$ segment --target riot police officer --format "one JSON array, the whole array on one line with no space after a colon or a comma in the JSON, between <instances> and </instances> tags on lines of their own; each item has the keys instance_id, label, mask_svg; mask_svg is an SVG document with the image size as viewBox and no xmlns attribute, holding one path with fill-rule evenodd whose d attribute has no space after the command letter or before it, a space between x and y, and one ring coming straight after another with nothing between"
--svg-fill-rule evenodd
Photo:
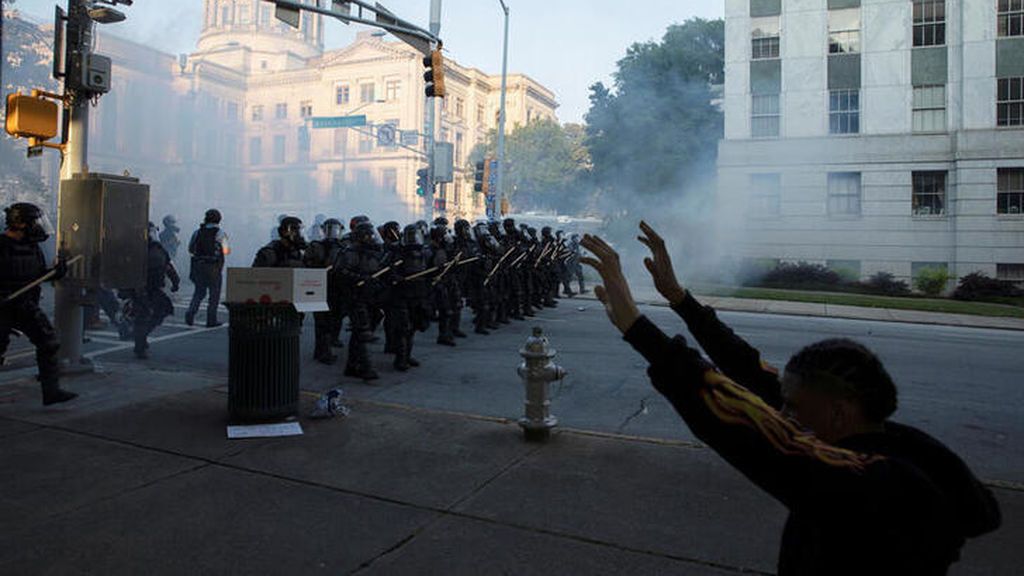
<instances>
[{"instance_id":1,"label":"riot police officer","mask_svg":"<svg viewBox=\"0 0 1024 576\"><path fill-rule=\"evenodd\" d=\"M215 209L208 209L204 216L204 222L192 236L189 243L189 252L191 256L190 279L194 284L195 288L189 307L185 315L185 324L192 325L200 304L208 292L209 296L207 311L207 327L214 327L222 325L217 319L217 312L220 297L224 259L230 252L226 236L220 227L221 213Z\"/></svg>"},{"instance_id":2,"label":"riot police officer","mask_svg":"<svg viewBox=\"0 0 1024 576\"><path fill-rule=\"evenodd\" d=\"M328 217L325 214L319 213L315 215L313 224L309 232L309 236L308 241L311 243L315 241L323 239L323 226Z\"/></svg>"},{"instance_id":3,"label":"riot police officer","mask_svg":"<svg viewBox=\"0 0 1024 576\"><path fill-rule=\"evenodd\" d=\"M55 331L39 304L41 289L37 286L13 298L14 293L48 273L53 272L52 280L61 279L67 271L63 258L59 257L53 270L47 268L45 257L39 245L49 237L41 210L35 205L28 203L15 203L5 209L6 230L0 237L0 362L8 347L10 336L14 330L24 333L36 348L36 354L44 406L74 399L78 395L61 389L59 385L59 371L57 354L59 345Z\"/></svg>"},{"instance_id":4,"label":"riot police officer","mask_svg":"<svg viewBox=\"0 0 1024 576\"><path fill-rule=\"evenodd\" d=\"M401 372L421 364L411 356L415 331L426 331L430 318L428 277L421 275L428 269L428 253L420 225L407 225L403 230L401 247L398 255L402 263L396 263L389 276L393 284L388 300L386 312L386 329L390 332L395 356L394 367Z\"/></svg>"},{"instance_id":5,"label":"riot police officer","mask_svg":"<svg viewBox=\"0 0 1024 576\"><path fill-rule=\"evenodd\" d=\"M437 270L435 277L430 282L432 302L437 315L438 327L437 344L455 346L457 312L461 309L461 287L458 282L456 266L462 255L455 247L454 241L448 233L446 220L439 218L434 221L434 225L431 229L429 266Z\"/></svg>"},{"instance_id":6,"label":"riot police officer","mask_svg":"<svg viewBox=\"0 0 1024 576\"><path fill-rule=\"evenodd\" d=\"M314 312L315 336L314 359L326 364L333 364L337 358L331 351L331 346L340 331L340 324L343 320L341 303L338 296L339 287L332 270L328 273L327 286L329 312ZM323 220L320 229L320 239L311 241L304 255L304 266L310 268L328 268L335 262L342 247L341 237L344 229L343 225L338 219L330 218Z\"/></svg>"},{"instance_id":7,"label":"riot police officer","mask_svg":"<svg viewBox=\"0 0 1024 576\"><path fill-rule=\"evenodd\" d=\"M167 253L170 257L172 261L177 257L177 252L180 245L180 241L178 237L180 230L174 216L169 214L164 216L162 221L163 225L163 229L159 234L159 241Z\"/></svg>"},{"instance_id":8,"label":"riot police officer","mask_svg":"<svg viewBox=\"0 0 1024 576\"><path fill-rule=\"evenodd\" d=\"M293 216L287 216L281 219L278 229L278 237L259 250L253 260L252 267L303 268L303 252L307 245L302 235L302 229L303 225L301 219Z\"/></svg>"},{"instance_id":9,"label":"riot police officer","mask_svg":"<svg viewBox=\"0 0 1024 576\"><path fill-rule=\"evenodd\" d=\"M146 286L141 289L126 290L124 295L130 299L131 310L134 317L134 353L137 358L144 359L148 357L148 346L147 338L154 328L160 325L165 317L174 314L173 305L170 299L163 291L165 284L165 278L171 281L171 292L178 292L180 279L169 254L157 238L157 228L153 223L149 223L149 233L147 255L147 267Z\"/></svg>"},{"instance_id":10,"label":"riot police officer","mask_svg":"<svg viewBox=\"0 0 1024 576\"><path fill-rule=\"evenodd\" d=\"M571 235L568 248L569 255L566 264L568 271L568 276L570 283L574 278L578 283L579 293L584 294L588 292L584 285L584 281L582 265L580 261L581 256L580 247L580 235L575 233Z\"/></svg>"},{"instance_id":11,"label":"riot police officer","mask_svg":"<svg viewBox=\"0 0 1024 576\"><path fill-rule=\"evenodd\" d=\"M373 381L379 377L370 361L366 346L372 337L371 314L379 305L379 299L385 292L383 283L378 274L383 266L384 254L373 225L368 219L358 222L350 232L349 241L338 255L334 266L340 285L341 301L346 308L351 332L348 349L348 356L344 375Z\"/></svg>"}]
</instances>

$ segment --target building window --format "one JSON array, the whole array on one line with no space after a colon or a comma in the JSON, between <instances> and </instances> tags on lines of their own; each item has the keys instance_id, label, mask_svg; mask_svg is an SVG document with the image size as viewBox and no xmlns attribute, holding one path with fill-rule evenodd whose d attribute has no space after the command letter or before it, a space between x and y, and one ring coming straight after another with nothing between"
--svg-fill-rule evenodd
<instances>
[{"instance_id":1,"label":"building window","mask_svg":"<svg viewBox=\"0 0 1024 576\"><path fill-rule=\"evenodd\" d=\"M751 18L751 59L774 59L780 57L780 21L779 16Z\"/></svg>"},{"instance_id":2,"label":"building window","mask_svg":"<svg viewBox=\"0 0 1024 576\"><path fill-rule=\"evenodd\" d=\"M373 183L369 169L357 169L355 172L355 184L357 191L361 193L370 191L373 186Z\"/></svg>"},{"instance_id":3,"label":"building window","mask_svg":"<svg viewBox=\"0 0 1024 576\"><path fill-rule=\"evenodd\" d=\"M397 169L393 168L384 168L381 173L381 177L382 187L385 192L396 193L398 188Z\"/></svg>"},{"instance_id":4,"label":"building window","mask_svg":"<svg viewBox=\"0 0 1024 576\"><path fill-rule=\"evenodd\" d=\"M778 137L780 128L780 119L779 106L780 94L756 94L752 96L751 133L752 137Z\"/></svg>"},{"instance_id":5,"label":"building window","mask_svg":"<svg viewBox=\"0 0 1024 576\"><path fill-rule=\"evenodd\" d=\"M360 84L360 103L370 103L375 101L375 84L371 83L365 84Z\"/></svg>"},{"instance_id":6,"label":"building window","mask_svg":"<svg viewBox=\"0 0 1024 576\"><path fill-rule=\"evenodd\" d=\"M1020 287L1024 287L1024 263L1005 263L996 265L996 279L1014 283Z\"/></svg>"},{"instance_id":7,"label":"building window","mask_svg":"<svg viewBox=\"0 0 1024 576\"><path fill-rule=\"evenodd\" d=\"M829 116L829 131L833 134L854 134L859 133L859 90L853 89L830 91Z\"/></svg>"},{"instance_id":8,"label":"building window","mask_svg":"<svg viewBox=\"0 0 1024 576\"><path fill-rule=\"evenodd\" d=\"M238 121L238 104L234 102L228 102L226 108L226 116L229 121Z\"/></svg>"},{"instance_id":9,"label":"building window","mask_svg":"<svg viewBox=\"0 0 1024 576\"><path fill-rule=\"evenodd\" d=\"M336 86L336 105L345 105L349 103L350 99L350 87L345 84L340 84Z\"/></svg>"},{"instance_id":10,"label":"building window","mask_svg":"<svg viewBox=\"0 0 1024 576\"><path fill-rule=\"evenodd\" d=\"M358 148L360 154L370 154L373 150L374 139L372 135L373 134L360 132Z\"/></svg>"},{"instance_id":11,"label":"building window","mask_svg":"<svg viewBox=\"0 0 1024 576\"><path fill-rule=\"evenodd\" d=\"M331 193L332 199L339 201L345 199L345 172L342 170L334 170L331 175Z\"/></svg>"},{"instance_id":12,"label":"building window","mask_svg":"<svg viewBox=\"0 0 1024 576\"><path fill-rule=\"evenodd\" d=\"M914 86L913 91L912 114L912 128L914 132L946 132L946 91L944 85L935 85L933 86Z\"/></svg>"},{"instance_id":13,"label":"building window","mask_svg":"<svg viewBox=\"0 0 1024 576\"><path fill-rule=\"evenodd\" d=\"M997 79L997 126L1024 126L1024 77L1014 77Z\"/></svg>"},{"instance_id":14,"label":"building window","mask_svg":"<svg viewBox=\"0 0 1024 576\"><path fill-rule=\"evenodd\" d=\"M916 216L925 216L944 215L946 202L946 185L947 173L943 171L912 172L912 214Z\"/></svg>"},{"instance_id":15,"label":"building window","mask_svg":"<svg viewBox=\"0 0 1024 576\"><path fill-rule=\"evenodd\" d=\"M831 259L826 261L825 267L836 273L845 280L854 281L859 280L861 275L861 260L847 260Z\"/></svg>"},{"instance_id":16,"label":"building window","mask_svg":"<svg viewBox=\"0 0 1024 576\"><path fill-rule=\"evenodd\" d=\"M307 118L313 116L313 108L312 101L307 101L300 102L300 114L302 118Z\"/></svg>"},{"instance_id":17,"label":"building window","mask_svg":"<svg viewBox=\"0 0 1024 576\"><path fill-rule=\"evenodd\" d=\"M945 0L913 0L913 46L933 46L945 44Z\"/></svg>"},{"instance_id":18,"label":"building window","mask_svg":"<svg viewBox=\"0 0 1024 576\"><path fill-rule=\"evenodd\" d=\"M273 143L274 148L273 157L273 161L278 164L283 164L285 161L285 145L286 143L284 135L275 135Z\"/></svg>"},{"instance_id":19,"label":"building window","mask_svg":"<svg viewBox=\"0 0 1024 576\"><path fill-rule=\"evenodd\" d=\"M249 139L249 159L251 165L260 165L262 160L261 138L257 137L254 137Z\"/></svg>"},{"instance_id":20,"label":"building window","mask_svg":"<svg viewBox=\"0 0 1024 576\"><path fill-rule=\"evenodd\" d=\"M999 0L997 10L997 32L999 37L1024 36L1024 0Z\"/></svg>"},{"instance_id":21,"label":"building window","mask_svg":"<svg viewBox=\"0 0 1024 576\"><path fill-rule=\"evenodd\" d=\"M828 14L829 38L829 54L860 53L860 8L851 9L831 10Z\"/></svg>"},{"instance_id":22,"label":"building window","mask_svg":"<svg viewBox=\"0 0 1024 576\"><path fill-rule=\"evenodd\" d=\"M266 60L262 60L261 63L261 69L266 70L268 67L268 63Z\"/></svg>"},{"instance_id":23,"label":"building window","mask_svg":"<svg viewBox=\"0 0 1024 576\"><path fill-rule=\"evenodd\" d=\"M254 105L251 110L252 114L251 118L254 122L263 120L263 105Z\"/></svg>"},{"instance_id":24,"label":"building window","mask_svg":"<svg viewBox=\"0 0 1024 576\"><path fill-rule=\"evenodd\" d=\"M861 215L861 174L853 172L828 173L828 215Z\"/></svg>"},{"instance_id":25,"label":"building window","mask_svg":"<svg viewBox=\"0 0 1024 576\"><path fill-rule=\"evenodd\" d=\"M384 98L388 101L395 101L399 100L400 96L400 88L401 84L400 80L388 80L385 85L386 94Z\"/></svg>"},{"instance_id":26,"label":"building window","mask_svg":"<svg viewBox=\"0 0 1024 576\"><path fill-rule=\"evenodd\" d=\"M464 119L464 100L460 97L456 97L455 102L455 116L460 119ZM528 118L527 122L529 122L529 110L528 113Z\"/></svg>"},{"instance_id":27,"label":"building window","mask_svg":"<svg viewBox=\"0 0 1024 576\"><path fill-rule=\"evenodd\" d=\"M261 201L261 197L260 180L254 179L249 181L249 190L250 202L257 203Z\"/></svg>"},{"instance_id":28,"label":"building window","mask_svg":"<svg viewBox=\"0 0 1024 576\"><path fill-rule=\"evenodd\" d=\"M464 140L462 132L456 132L455 134L454 153L455 157L454 159L455 165L460 165L462 160L463 148L463 142Z\"/></svg>"},{"instance_id":29,"label":"building window","mask_svg":"<svg viewBox=\"0 0 1024 576\"><path fill-rule=\"evenodd\" d=\"M485 108L483 104L478 104L476 112L476 120L477 124L482 125L484 122L485 112Z\"/></svg>"},{"instance_id":30,"label":"building window","mask_svg":"<svg viewBox=\"0 0 1024 576\"><path fill-rule=\"evenodd\" d=\"M279 176L274 176L271 181L272 202L282 202L284 199L284 183L283 178Z\"/></svg>"},{"instance_id":31,"label":"building window","mask_svg":"<svg viewBox=\"0 0 1024 576\"><path fill-rule=\"evenodd\" d=\"M298 127L298 151L300 160L305 161L309 160L311 149L311 135L308 127L304 124Z\"/></svg>"},{"instance_id":32,"label":"building window","mask_svg":"<svg viewBox=\"0 0 1024 576\"><path fill-rule=\"evenodd\" d=\"M288 114L287 109L287 103L278 103L275 107L275 119L286 119Z\"/></svg>"},{"instance_id":33,"label":"building window","mask_svg":"<svg viewBox=\"0 0 1024 576\"><path fill-rule=\"evenodd\" d=\"M231 14L230 6L226 5L222 7L221 14L221 26L228 26L231 22L230 18Z\"/></svg>"},{"instance_id":34,"label":"building window","mask_svg":"<svg viewBox=\"0 0 1024 576\"><path fill-rule=\"evenodd\" d=\"M334 129L333 134L333 152L335 156L345 156L347 145L347 133L346 129L340 128L338 129Z\"/></svg>"},{"instance_id":35,"label":"building window","mask_svg":"<svg viewBox=\"0 0 1024 576\"><path fill-rule=\"evenodd\" d=\"M1015 215L1024 214L1024 168L999 168L997 179L997 214L1006 214Z\"/></svg>"},{"instance_id":36,"label":"building window","mask_svg":"<svg viewBox=\"0 0 1024 576\"><path fill-rule=\"evenodd\" d=\"M748 216L775 216L780 214L781 185L781 175L777 173L767 173L763 174L750 174L750 195L747 211Z\"/></svg>"}]
</instances>

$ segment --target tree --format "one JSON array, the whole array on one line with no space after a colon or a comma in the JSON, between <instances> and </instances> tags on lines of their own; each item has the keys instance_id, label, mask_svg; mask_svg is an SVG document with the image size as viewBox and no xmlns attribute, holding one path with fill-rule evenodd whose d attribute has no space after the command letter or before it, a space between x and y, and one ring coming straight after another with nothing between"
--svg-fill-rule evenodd
<instances>
[{"instance_id":1,"label":"tree","mask_svg":"<svg viewBox=\"0 0 1024 576\"><path fill-rule=\"evenodd\" d=\"M507 195L515 210L555 210L563 214L579 212L585 204L585 195L580 189L582 179L589 165L589 156L582 143L583 129L577 125L562 126L552 119L537 119L525 125L517 125L506 138L506 158L505 187ZM487 156L496 157L496 132L489 133L486 145L478 145L470 154L470 167Z\"/></svg>"},{"instance_id":2,"label":"tree","mask_svg":"<svg viewBox=\"0 0 1024 576\"><path fill-rule=\"evenodd\" d=\"M21 18L14 6L14 0L3 0L2 5L3 14L2 49L0 85L4 99L8 93L16 91L27 93L34 87L54 92L56 84L50 75L52 52L50 37L34 24ZM25 141L13 139L4 133L0 138L0 205L5 206L15 201L30 201L45 207L56 205L52 193L41 178L37 161L31 161L26 158Z\"/></svg>"},{"instance_id":3,"label":"tree","mask_svg":"<svg viewBox=\"0 0 1024 576\"><path fill-rule=\"evenodd\" d=\"M687 193L687 185L713 172L719 140L723 129L723 114L714 104L713 85L722 83L724 76L724 21L695 18L680 25L669 26L661 41L634 44L617 64L613 90L598 82L592 86L590 96L591 107L586 117L586 144L593 162L593 178L622 209L625 200L649 201L652 196L668 193L673 195Z\"/></svg>"}]
</instances>

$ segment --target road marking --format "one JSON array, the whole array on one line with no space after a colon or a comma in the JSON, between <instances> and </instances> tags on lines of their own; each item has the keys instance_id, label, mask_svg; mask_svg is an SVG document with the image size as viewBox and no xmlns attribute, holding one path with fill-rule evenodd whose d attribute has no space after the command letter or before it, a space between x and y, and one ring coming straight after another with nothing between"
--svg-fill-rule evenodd
<instances>
[{"instance_id":1,"label":"road marking","mask_svg":"<svg viewBox=\"0 0 1024 576\"><path fill-rule=\"evenodd\" d=\"M149 343L153 344L189 336L222 329L228 326L226 323L220 326L212 328L196 328L188 331L184 331L158 337L149 338ZM84 354L85 358L93 359L99 356L108 354L128 349L134 347L134 343L121 343L108 349L101 350Z\"/></svg>"},{"instance_id":2,"label":"road marking","mask_svg":"<svg viewBox=\"0 0 1024 576\"><path fill-rule=\"evenodd\" d=\"M31 356L35 354L35 348L21 351L11 354L5 355L6 361L15 360Z\"/></svg>"}]
</instances>

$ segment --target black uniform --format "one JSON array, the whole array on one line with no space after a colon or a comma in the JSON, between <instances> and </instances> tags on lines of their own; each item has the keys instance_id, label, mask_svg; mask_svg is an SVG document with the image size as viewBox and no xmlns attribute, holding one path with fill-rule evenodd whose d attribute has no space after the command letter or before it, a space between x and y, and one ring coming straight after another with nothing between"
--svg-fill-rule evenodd
<instances>
[{"instance_id":1,"label":"black uniform","mask_svg":"<svg viewBox=\"0 0 1024 576\"><path fill-rule=\"evenodd\" d=\"M169 297L164 293L165 279L170 279L172 292L179 290L180 278L169 255L160 242L152 238L148 242L147 271L146 285L144 289L125 291L130 303L133 319L134 354L141 359L147 357L148 344L147 337L167 316L174 314L173 305Z\"/></svg>"},{"instance_id":2,"label":"black uniform","mask_svg":"<svg viewBox=\"0 0 1024 576\"><path fill-rule=\"evenodd\" d=\"M436 275L430 282L432 302L437 315L438 327L437 343L454 347L458 320L462 305L461 285L458 277L457 262L465 257L455 246L454 240L447 234L445 227L435 226L431 231L431 253L429 266L437 269Z\"/></svg>"},{"instance_id":3,"label":"black uniform","mask_svg":"<svg viewBox=\"0 0 1024 576\"><path fill-rule=\"evenodd\" d=\"M430 256L419 226L410 224L403 231L402 243L397 255L401 262L392 269L389 277L393 283L386 306L386 318L387 328L391 335L395 357L394 365L397 370L403 371L420 364L411 355L415 331L425 331L429 325L430 315L429 303L430 295L429 280L427 276L413 277L427 270Z\"/></svg>"},{"instance_id":4,"label":"black uniform","mask_svg":"<svg viewBox=\"0 0 1024 576\"><path fill-rule=\"evenodd\" d=\"M6 224L9 232L0 235L0 361L5 354L14 330L23 333L35 347L44 405L70 400L78 395L60 389L58 359L59 342L50 321L39 306L41 289L37 286L10 301L8 297L21 288L46 274L49 270L39 243L45 241L48 235L38 223L41 213L36 206L25 203L18 203L6 208ZM65 275L65 265L59 259L53 279L59 279ZM12 236L15 230L24 234L23 238L17 239Z\"/></svg>"},{"instance_id":5,"label":"black uniform","mask_svg":"<svg viewBox=\"0 0 1024 576\"><path fill-rule=\"evenodd\" d=\"M567 271L569 282L574 280L578 283L579 293L583 294L587 292L584 281L582 265L580 261L581 256L579 238L578 234L573 234L568 245L568 249L569 255L566 261Z\"/></svg>"},{"instance_id":6,"label":"black uniform","mask_svg":"<svg viewBox=\"0 0 1024 576\"><path fill-rule=\"evenodd\" d=\"M188 249L191 255L190 278L195 287L189 308L185 315L186 324L191 325L202 301L209 293L209 300L207 306L207 326L212 327L220 325L217 319L217 313L221 291L222 275L224 264L224 249L221 242L222 236L218 223L208 222L202 225L193 236Z\"/></svg>"},{"instance_id":7,"label":"black uniform","mask_svg":"<svg viewBox=\"0 0 1024 576\"><path fill-rule=\"evenodd\" d=\"M163 222L164 228L159 234L159 241L168 254L172 261L176 258L180 243L178 236L180 229L176 224L176 220L171 216L164 216Z\"/></svg>"},{"instance_id":8,"label":"black uniform","mask_svg":"<svg viewBox=\"0 0 1024 576\"><path fill-rule=\"evenodd\" d=\"M252 267L289 268L299 268L304 267L304 255L303 250L299 245L293 244L289 241L284 239L278 238L267 244L258 251L252 263Z\"/></svg>"},{"instance_id":9,"label":"black uniform","mask_svg":"<svg viewBox=\"0 0 1024 576\"><path fill-rule=\"evenodd\" d=\"M324 363L331 364L337 359L331 351L331 345L338 337L343 319L343 304L340 300L340 287L333 270L328 273L328 284L327 288L329 311L314 313L315 335L314 358ZM341 230L341 222L335 219L327 219L322 225L322 239L311 241L304 255L304 266L310 268L326 268L333 265L342 249Z\"/></svg>"},{"instance_id":10,"label":"black uniform","mask_svg":"<svg viewBox=\"0 0 1024 576\"><path fill-rule=\"evenodd\" d=\"M375 240L373 225L368 220L357 224L350 234L350 240L337 257L334 268L340 281L341 299L345 306L351 331L345 375L370 380L378 378L378 374L374 371L370 361L366 346L372 338L371 316L374 310L379 307L379 299L385 291L383 282L378 278L372 278L383 266L384 254L382 248Z\"/></svg>"}]
</instances>

